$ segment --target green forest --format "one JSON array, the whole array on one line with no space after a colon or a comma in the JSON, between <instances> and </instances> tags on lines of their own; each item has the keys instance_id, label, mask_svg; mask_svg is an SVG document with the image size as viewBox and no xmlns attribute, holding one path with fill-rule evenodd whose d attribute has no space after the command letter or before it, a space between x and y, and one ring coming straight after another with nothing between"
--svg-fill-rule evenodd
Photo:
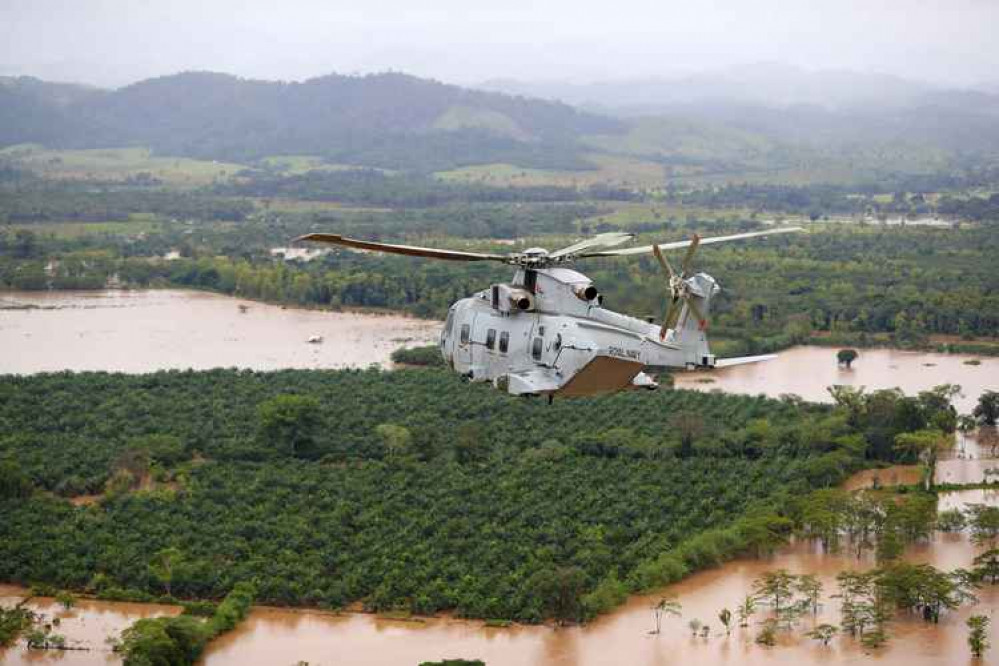
<instances>
[{"instance_id":1,"label":"green forest","mask_svg":"<svg viewBox=\"0 0 999 666\"><path fill-rule=\"evenodd\" d=\"M839 395L840 407L682 391L614 396L546 405L539 401L512 401L484 387L470 388L445 370L166 372L142 375L60 373L0 378L0 579L80 590L108 599L219 599L238 583L253 582L260 602L338 608L357 602L369 610L429 614L448 609L466 617L578 621L617 606L628 592L659 586L743 552L767 552L784 541L800 518L807 492L836 485L852 470L882 461L915 459L917 448L898 450L889 444L906 432L953 430L955 419L947 387L910 398L893 391ZM70 499L88 495L93 500L75 505Z\"/></svg>"},{"instance_id":2,"label":"green forest","mask_svg":"<svg viewBox=\"0 0 999 666\"><path fill-rule=\"evenodd\" d=\"M571 231L585 207L538 206L504 218L505 207L437 210L423 218L418 215L343 216L318 224L307 219L199 227L195 233L188 224L164 224L139 238L93 234L68 239L23 229L0 235L0 285L20 289L90 289L103 287L112 276L123 286L134 288L168 286L202 289L266 301L325 308L372 307L406 311L422 317L442 318L451 302L511 277L507 266L471 265L369 255L337 249L311 261L282 261L268 251L311 229L331 229L360 236L402 240L408 227L421 227L421 218L444 229L500 221L515 232L532 234L526 242L557 248L578 236ZM721 342L725 353L748 353L781 348L820 336L828 344L919 346L935 345L931 336L950 336L949 346L984 354L992 348L974 340L993 341L999 329L999 274L993 268L999 240L989 227L962 229L856 227L847 225L814 225L806 234L702 249L695 265L717 278L724 291L712 304L712 339ZM639 316L661 312L665 278L652 258L587 260L578 266L601 288L607 308ZM696 231L715 234L757 228L750 222L666 222L654 233L641 233L635 242L681 239ZM512 248L480 240L416 236L415 241L435 245L507 252ZM158 259L171 250L181 254L175 262ZM535 235L542 226L563 232Z\"/></svg>"}]
</instances>

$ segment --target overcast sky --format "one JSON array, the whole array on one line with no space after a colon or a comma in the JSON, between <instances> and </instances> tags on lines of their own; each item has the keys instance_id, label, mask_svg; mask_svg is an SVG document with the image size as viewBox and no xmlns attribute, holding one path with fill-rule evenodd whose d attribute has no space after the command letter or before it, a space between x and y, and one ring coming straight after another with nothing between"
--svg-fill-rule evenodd
<instances>
[{"instance_id":1,"label":"overcast sky","mask_svg":"<svg viewBox=\"0 0 999 666\"><path fill-rule=\"evenodd\" d=\"M399 70L456 83L470 83L498 77L581 82L668 75L764 61L777 61L812 69L850 69L895 74L920 80L963 85L999 80L999 0L601 0L352 0L0 0L0 74L30 74L54 80L81 80L102 85L118 85L151 76L191 69L223 71L244 76L296 80L322 74Z\"/></svg>"}]
</instances>

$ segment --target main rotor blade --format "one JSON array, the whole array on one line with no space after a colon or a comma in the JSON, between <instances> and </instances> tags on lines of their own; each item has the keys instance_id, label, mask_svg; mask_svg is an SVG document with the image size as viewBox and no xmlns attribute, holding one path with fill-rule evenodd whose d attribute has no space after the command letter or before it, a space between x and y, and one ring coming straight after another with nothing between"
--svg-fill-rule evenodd
<instances>
[{"instance_id":1,"label":"main rotor blade","mask_svg":"<svg viewBox=\"0 0 999 666\"><path fill-rule=\"evenodd\" d=\"M582 250L600 247L614 247L634 238L634 233L618 232L609 232L600 234L591 238L585 239L562 249L551 252L548 257L559 257L565 255L576 254Z\"/></svg>"},{"instance_id":2,"label":"main rotor blade","mask_svg":"<svg viewBox=\"0 0 999 666\"><path fill-rule=\"evenodd\" d=\"M672 300L668 298L665 302L665 305L661 321L660 332L660 339L665 339L667 331L670 327L668 325L670 316L671 316L674 309L674 304Z\"/></svg>"},{"instance_id":3,"label":"main rotor blade","mask_svg":"<svg viewBox=\"0 0 999 666\"><path fill-rule=\"evenodd\" d=\"M723 236L703 238L699 240L699 245L704 245L760 237L764 237L781 234L801 232L805 230L800 227L784 227L770 230ZM578 254L578 258L595 257L603 257L626 256L645 254L652 252L653 245ZM688 247L694 242L691 240L657 244L661 250L679 249Z\"/></svg>"},{"instance_id":4,"label":"main rotor blade","mask_svg":"<svg viewBox=\"0 0 999 666\"><path fill-rule=\"evenodd\" d=\"M671 298L668 302L668 313L664 320L663 325L664 329L670 329L674 328L680 315L681 309L679 298Z\"/></svg>"},{"instance_id":5,"label":"main rotor blade","mask_svg":"<svg viewBox=\"0 0 999 666\"><path fill-rule=\"evenodd\" d=\"M373 251L395 254L458 261L491 261L508 262L510 258L506 255L479 253L440 249L406 245L390 244L346 238L338 234L312 233L297 238L292 242L305 241L320 242Z\"/></svg>"},{"instance_id":6,"label":"main rotor blade","mask_svg":"<svg viewBox=\"0 0 999 666\"><path fill-rule=\"evenodd\" d=\"M681 267L682 275L685 277L690 275L690 268L693 257L700 243L700 237L698 234L694 234L686 253L681 263Z\"/></svg>"},{"instance_id":7,"label":"main rotor blade","mask_svg":"<svg viewBox=\"0 0 999 666\"><path fill-rule=\"evenodd\" d=\"M654 256L667 274L671 278L676 275L671 265L659 249L659 246L652 246Z\"/></svg>"}]
</instances>

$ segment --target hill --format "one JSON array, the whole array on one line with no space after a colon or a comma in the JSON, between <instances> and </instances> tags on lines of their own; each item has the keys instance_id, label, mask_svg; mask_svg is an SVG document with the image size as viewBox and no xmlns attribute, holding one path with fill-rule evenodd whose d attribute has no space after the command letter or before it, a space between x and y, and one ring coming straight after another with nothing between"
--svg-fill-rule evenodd
<instances>
[{"instance_id":1,"label":"hill","mask_svg":"<svg viewBox=\"0 0 999 666\"><path fill-rule=\"evenodd\" d=\"M934 151L962 157L992 155L999 151L999 95L984 86L977 90L945 89L887 75L841 71L811 71L773 63L761 63L673 78L599 82L575 85L558 82L537 83L503 80L483 82L482 89L558 100L597 112L639 121L628 124L649 131L647 117L666 117L674 128L666 139L672 146L689 140L712 149L717 141L724 156L736 131L752 146L780 143L774 154L787 156L788 148L800 153L788 161L808 159L836 160L842 158L845 166L886 168L892 163L905 172L941 167ZM691 131L676 131L678 126L687 126ZM607 147L615 143L604 140L599 143Z\"/></svg>"},{"instance_id":2,"label":"hill","mask_svg":"<svg viewBox=\"0 0 999 666\"><path fill-rule=\"evenodd\" d=\"M190 72L143 81L117 90L57 95L54 87L43 94L26 85L0 87L3 132L0 142L5 145L33 142L61 148L91 148L135 145L148 146L158 153L243 162L274 154L317 154L333 161L373 166L432 170L488 161L511 161L531 166L557 168L584 168L574 139L581 134L614 132L621 128L619 121L583 112L560 103L471 90L397 73L356 76L333 75L292 83L244 79L212 72Z\"/></svg>"},{"instance_id":3,"label":"hill","mask_svg":"<svg viewBox=\"0 0 999 666\"><path fill-rule=\"evenodd\" d=\"M461 182L503 183L504 174L516 174L515 184L574 186L582 182L625 187L659 187L665 178L711 184L736 182L865 184L904 180L909 176L952 176L990 168L999 153L999 96L983 90L945 90L887 76L841 72L809 72L777 65L759 65L666 81L625 81L576 86L495 82L488 84L505 92L470 89L397 73L356 76L329 75L300 82L257 81L213 72L189 72L146 80L113 91L27 78L0 78L0 148L28 142L53 149L139 148L152 150L151 159L179 156L199 160L199 174L238 173L243 164L272 170L274 156L310 156L305 170L351 166L447 174ZM89 173L68 165L92 162L94 155L37 153L31 164L8 157L11 167L40 171L38 161L76 177ZM563 97L564 101L540 99L522 94ZM185 175L180 179L189 184L205 180ZM564 102L589 105L589 112Z\"/></svg>"},{"instance_id":4,"label":"hill","mask_svg":"<svg viewBox=\"0 0 999 666\"><path fill-rule=\"evenodd\" d=\"M556 81L534 82L500 79L483 82L480 88L497 92L560 100L577 106L613 112L648 113L678 105L708 102L781 108L804 105L815 106L830 110L856 108L862 106L897 107L935 89L929 85L889 75L838 70L808 70L780 63L755 63L681 76L605 81L577 84Z\"/></svg>"}]
</instances>

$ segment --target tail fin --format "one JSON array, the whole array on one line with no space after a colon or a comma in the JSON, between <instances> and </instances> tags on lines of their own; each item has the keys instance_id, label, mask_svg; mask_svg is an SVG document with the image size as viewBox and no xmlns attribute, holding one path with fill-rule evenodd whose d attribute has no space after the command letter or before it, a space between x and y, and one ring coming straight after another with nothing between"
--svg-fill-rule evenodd
<instances>
[{"instance_id":1,"label":"tail fin","mask_svg":"<svg viewBox=\"0 0 999 666\"><path fill-rule=\"evenodd\" d=\"M712 277L704 273L699 273L687 279L689 287L689 299L695 303L693 308L685 301L682 307L673 336L673 341L681 343L688 352L687 362L699 366L714 366L715 360L711 353L706 333L712 297L720 291L720 287Z\"/></svg>"}]
</instances>

